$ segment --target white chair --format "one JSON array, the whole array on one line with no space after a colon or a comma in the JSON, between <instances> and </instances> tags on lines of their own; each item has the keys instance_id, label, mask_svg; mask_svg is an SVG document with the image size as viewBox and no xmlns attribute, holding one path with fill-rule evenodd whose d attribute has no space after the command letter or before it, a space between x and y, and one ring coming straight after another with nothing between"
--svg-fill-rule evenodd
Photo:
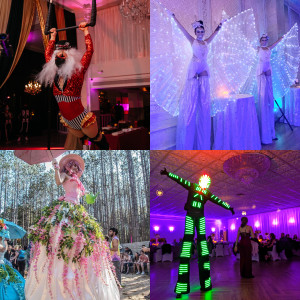
<instances>
[{"instance_id":1,"label":"white chair","mask_svg":"<svg viewBox=\"0 0 300 300\"><path fill-rule=\"evenodd\" d=\"M272 256L272 260L274 261L281 260L281 259L278 254L276 250L276 242L273 246L273 247L272 251L268 251L268 255L271 255Z\"/></svg>"},{"instance_id":2,"label":"white chair","mask_svg":"<svg viewBox=\"0 0 300 300\"><path fill-rule=\"evenodd\" d=\"M216 256L219 257L217 256L222 256L223 258L224 254L224 251L223 244L217 244L216 247Z\"/></svg>"},{"instance_id":3,"label":"white chair","mask_svg":"<svg viewBox=\"0 0 300 300\"><path fill-rule=\"evenodd\" d=\"M208 257L215 257L216 255L216 251L214 247L212 250L212 253L208 255L210 256Z\"/></svg>"},{"instance_id":4,"label":"white chair","mask_svg":"<svg viewBox=\"0 0 300 300\"><path fill-rule=\"evenodd\" d=\"M258 247L258 243L257 243L253 241L251 241L252 251L252 261L256 261L259 262L259 258Z\"/></svg>"},{"instance_id":5,"label":"white chair","mask_svg":"<svg viewBox=\"0 0 300 300\"><path fill-rule=\"evenodd\" d=\"M287 258L285 254L285 250L282 250L279 254L280 258L283 260L287 260Z\"/></svg>"},{"instance_id":6,"label":"white chair","mask_svg":"<svg viewBox=\"0 0 300 300\"><path fill-rule=\"evenodd\" d=\"M162 261L162 250L161 248L159 249L154 253L153 258L153 262L157 262Z\"/></svg>"},{"instance_id":7,"label":"white chair","mask_svg":"<svg viewBox=\"0 0 300 300\"><path fill-rule=\"evenodd\" d=\"M225 257L226 256L231 255L231 253L230 249L229 244L224 244L224 250L223 248L224 252Z\"/></svg>"},{"instance_id":8,"label":"white chair","mask_svg":"<svg viewBox=\"0 0 300 300\"><path fill-rule=\"evenodd\" d=\"M292 254L296 256L300 256L300 249L297 250L293 249L292 250Z\"/></svg>"},{"instance_id":9,"label":"white chair","mask_svg":"<svg viewBox=\"0 0 300 300\"><path fill-rule=\"evenodd\" d=\"M162 255L162 262L167 261L171 261L172 263L173 259L173 252L169 253L166 253Z\"/></svg>"}]
</instances>

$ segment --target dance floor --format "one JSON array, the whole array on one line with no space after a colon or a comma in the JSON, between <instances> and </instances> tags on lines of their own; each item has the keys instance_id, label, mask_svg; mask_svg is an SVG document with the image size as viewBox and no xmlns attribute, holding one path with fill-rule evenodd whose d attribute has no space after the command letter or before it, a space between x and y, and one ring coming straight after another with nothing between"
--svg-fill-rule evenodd
<instances>
[{"instance_id":1,"label":"dance floor","mask_svg":"<svg viewBox=\"0 0 300 300\"><path fill-rule=\"evenodd\" d=\"M239 274L239 262L234 255L211 259L211 274L213 290L202 293L199 289L199 280L197 264L197 259L194 258L191 263L191 293L188 295L183 295L181 299L229 300L258 300L262 299L267 300L273 300L300 299L300 257L293 257L287 261L263 262L252 262L254 279L242 279ZM161 262L151 264L151 299L162 299L166 300L175 299L175 295L173 291L176 284L177 278L178 261L174 262Z\"/></svg>"},{"instance_id":2,"label":"dance floor","mask_svg":"<svg viewBox=\"0 0 300 300\"><path fill-rule=\"evenodd\" d=\"M41 150L46 150L47 148L48 140L48 136L46 131L42 136L34 136L30 137L28 142L26 143L23 141L22 143L18 143L16 139L12 141L7 144L4 143L0 144L0 150L22 150L26 149ZM63 149L66 138L66 136L67 135L56 132L52 132L51 135L51 149L55 150L56 149Z\"/></svg>"},{"instance_id":3,"label":"dance floor","mask_svg":"<svg viewBox=\"0 0 300 300\"><path fill-rule=\"evenodd\" d=\"M276 137L279 139L270 144L266 145L262 145L262 150L299 150L300 148L300 126L291 126L293 127L293 131L289 128L288 124L280 123L276 123L275 125L275 129Z\"/></svg>"}]
</instances>

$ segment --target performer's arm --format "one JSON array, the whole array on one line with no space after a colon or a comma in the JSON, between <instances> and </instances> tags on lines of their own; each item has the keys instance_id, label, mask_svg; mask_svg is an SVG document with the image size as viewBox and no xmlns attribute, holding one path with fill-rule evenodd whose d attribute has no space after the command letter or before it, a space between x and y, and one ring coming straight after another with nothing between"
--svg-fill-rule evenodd
<instances>
[{"instance_id":1,"label":"performer's arm","mask_svg":"<svg viewBox=\"0 0 300 300\"><path fill-rule=\"evenodd\" d=\"M237 250L237 246L239 239L240 231L240 227L238 230L235 246L235 253Z\"/></svg>"},{"instance_id":2,"label":"performer's arm","mask_svg":"<svg viewBox=\"0 0 300 300\"><path fill-rule=\"evenodd\" d=\"M251 226L249 226L250 228L250 233L252 240L254 238L254 234L253 230Z\"/></svg>"},{"instance_id":3,"label":"performer's arm","mask_svg":"<svg viewBox=\"0 0 300 300\"><path fill-rule=\"evenodd\" d=\"M220 23L215 30L211 35L210 37L205 40L206 43L207 41L208 45L211 41L212 43L212 41L218 33L222 26L222 23Z\"/></svg>"},{"instance_id":4,"label":"performer's arm","mask_svg":"<svg viewBox=\"0 0 300 300\"><path fill-rule=\"evenodd\" d=\"M51 37L49 42L45 51L45 55L46 63L50 61L54 51L55 46L56 34L57 36L56 28L52 28L50 31L51 33Z\"/></svg>"},{"instance_id":5,"label":"performer's arm","mask_svg":"<svg viewBox=\"0 0 300 300\"><path fill-rule=\"evenodd\" d=\"M169 13L173 18L177 25L181 31L185 36L191 44L193 43L194 39L182 25L175 16L175 14L170 12Z\"/></svg>"},{"instance_id":6,"label":"performer's arm","mask_svg":"<svg viewBox=\"0 0 300 300\"><path fill-rule=\"evenodd\" d=\"M160 172L161 175L165 175L167 176L176 182L181 185L185 188L189 190L192 187L192 183L187 180L185 180L182 178L174 174L167 171L165 167L163 171L162 169Z\"/></svg>"},{"instance_id":7,"label":"performer's arm","mask_svg":"<svg viewBox=\"0 0 300 300\"><path fill-rule=\"evenodd\" d=\"M85 72L88 68L90 64L94 50L93 47L93 43L87 27L85 27L87 23L85 22L83 22L79 24L79 29L83 31L85 36L86 51L81 60L81 63L83 67L83 71Z\"/></svg>"},{"instance_id":8,"label":"performer's arm","mask_svg":"<svg viewBox=\"0 0 300 300\"><path fill-rule=\"evenodd\" d=\"M228 203L223 201L216 196L212 194L210 193L212 192L208 192L207 196L208 196L210 201L226 209L231 211L232 213L233 214L234 214L234 210L233 209Z\"/></svg>"},{"instance_id":9,"label":"performer's arm","mask_svg":"<svg viewBox=\"0 0 300 300\"><path fill-rule=\"evenodd\" d=\"M57 185L61 185L65 180L66 178L66 174L64 173L60 173L58 164L56 159L55 158L52 162L53 166L55 170L55 180Z\"/></svg>"},{"instance_id":10,"label":"performer's arm","mask_svg":"<svg viewBox=\"0 0 300 300\"><path fill-rule=\"evenodd\" d=\"M268 46L268 47L271 51L278 43L282 41L282 39L286 36L283 35L282 37L277 40L277 41L272 44L273 45Z\"/></svg>"}]
</instances>

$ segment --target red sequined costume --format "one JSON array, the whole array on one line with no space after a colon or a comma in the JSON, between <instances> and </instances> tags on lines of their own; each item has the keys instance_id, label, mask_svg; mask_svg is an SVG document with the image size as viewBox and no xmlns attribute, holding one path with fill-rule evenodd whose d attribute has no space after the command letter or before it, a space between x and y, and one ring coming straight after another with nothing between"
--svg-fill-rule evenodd
<instances>
[{"instance_id":1,"label":"red sequined costume","mask_svg":"<svg viewBox=\"0 0 300 300\"><path fill-rule=\"evenodd\" d=\"M62 116L61 121L65 126L69 126L75 129L80 130L90 125L95 122L96 118L92 112L88 112L84 107L81 102L81 92L83 84L85 72L86 72L90 64L93 53L93 45L92 40L90 34L85 36L86 51L81 60L82 69L73 74L71 78L65 81L62 91L59 86L59 77L56 75L53 86L53 93L55 97L59 107ZM46 49L45 54L46 62L49 62L51 60L53 53L55 49L55 40L50 40Z\"/></svg>"}]
</instances>

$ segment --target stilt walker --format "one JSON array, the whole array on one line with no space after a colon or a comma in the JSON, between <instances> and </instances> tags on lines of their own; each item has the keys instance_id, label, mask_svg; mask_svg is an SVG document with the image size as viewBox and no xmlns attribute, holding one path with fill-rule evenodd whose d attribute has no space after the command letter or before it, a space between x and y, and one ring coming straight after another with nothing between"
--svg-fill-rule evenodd
<instances>
[{"instance_id":1,"label":"stilt walker","mask_svg":"<svg viewBox=\"0 0 300 300\"><path fill-rule=\"evenodd\" d=\"M167 176L185 188L189 191L187 201L184 208L187 212L185 223L185 229L181 253L180 254L180 261L178 273L178 280L174 290L177 295L177 298L181 298L181 294L188 294L190 291L190 262L192 245L195 234L195 227L197 231L197 242L198 260L199 276L201 288L202 291L206 291L212 289L212 286L210 274L210 270L209 253L206 238L206 233L204 211L204 205L208 200L229 210L234 214L234 210L228 203L223 201L211 193L208 189L211 183L211 178L207 175L200 176L199 183L200 184L192 183L164 169L160 173Z\"/></svg>"}]
</instances>

